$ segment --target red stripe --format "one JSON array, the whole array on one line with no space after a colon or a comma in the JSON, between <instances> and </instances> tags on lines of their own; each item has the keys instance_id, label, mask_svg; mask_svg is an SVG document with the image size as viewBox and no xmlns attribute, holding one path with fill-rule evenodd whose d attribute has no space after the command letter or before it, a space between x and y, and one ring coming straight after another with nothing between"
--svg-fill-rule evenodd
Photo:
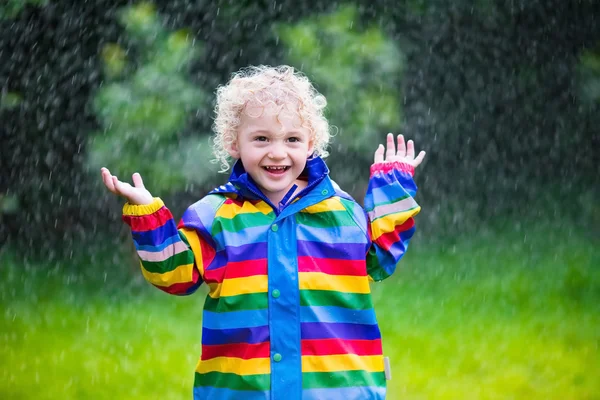
<instances>
[{"instance_id":1,"label":"red stripe","mask_svg":"<svg viewBox=\"0 0 600 400\"><path fill-rule=\"evenodd\" d=\"M300 256L298 259L298 272L322 272L331 275L366 276L366 268L364 260L352 260L336 259L316 258L308 256Z\"/></svg>"},{"instance_id":2,"label":"red stripe","mask_svg":"<svg viewBox=\"0 0 600 400\"><path fill-rule=\"evenodd\" d=\"M379 355L383 354L381 341L380 339L368 340L353 340L331 339L323 339L319 340L302 340L301 345L301 353L303 356L308 355L313 355L317 356L322 355L349 354L364 355Z\"/></svg>"},{"instance_id":3,"label":"red stripe","mask_svg":"<svg viewBox=\"0 0 600 400\"><path fill-rule=\"evenodd\" d=\"M270 342L264 342L262 343L252 344L242 343L218 345L202 345L202 349L201 360L206 360L218 357L232 357L245 359L262 358L266 358L270 357Z\"/></svg>"},{"instance_id":4,"label":"red stripe","mask_svg":"<svg viewBox=\"0 0 600 400\"><path fill-rule=\"evenodd\" d=\"M381 172L385 174L389 173L392 170L396 170L403 171L409 173L412 177L414 174L414 168L412 165L405 163L396 161L394 162L384 162L373 164L370 168L370 175L371 177L377 173L377 172Z\"/></svg>"},{"instance_id":5,"label":"red stripe","mask_svg":"<svg viewBox=\"0 0 600 400\"><path fill-rule=\"evenodd\" d=\"M244 202L241 200L236 200L231 198L227 198L224 203L225 204L234 204L240 207L242 207Z\"/></svg>"},{"instance_id":6,"label":"red stripe","mask_svg":"<svg viewBox=\"0 0 600 400\"><path fill-rule=\"evenodd\" d=\"M206 268L214 259L216 254L216 250L204 240L202 236L198 235L202 257L202 267L205 271L206 276Z\"/></svg>"},{"instance_id":7,"label":"red stripe","mask_svg":"<svg viewBox=\"0 0 600 400\"><path fill-rule=\"evenodd\" d=\"M158 210L154 213L142 216L137 216L123 215L122 220L131 227L131 230L141 232L153 230L163 226L163 225L174 218L171 213L167 208L163 206Z\"/></svg>"},{"instance_id":8,"label":"red stripe","mask_svg":"<svg viewBox=\"0 0 600 400\"><path fill-rule=\"evenodd\" d=\"M263 258L264 259L249 260L241 262L231 262L222 267L205 271L205 281L219 283L226 279L238 278L259 275L267 275L267 259Z\"/></svg>"},{"instance_id":9,"label":"red stripe","mask_svg":"<svg viewBox=\"0 0 600 400\"><path fill-rule=\"evenodd\" d=\"M414 219L411 217L402 224L396 227L394 231L384 234L377 238L375 242L385 251L389 250L393 245L401 240L400 235L401 233L410 229L414 227Z\"/></svg>"}]
</instances>

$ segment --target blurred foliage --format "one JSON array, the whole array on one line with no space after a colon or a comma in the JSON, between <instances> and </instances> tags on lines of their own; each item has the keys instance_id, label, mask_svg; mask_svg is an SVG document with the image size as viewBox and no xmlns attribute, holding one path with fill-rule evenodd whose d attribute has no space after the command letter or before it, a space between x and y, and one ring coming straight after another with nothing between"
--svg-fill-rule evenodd
<instances>
[{"instance_id":1,"label":"blurred foliage","mask_svg":"<svg viewBox=\"0 0 600 400\"><path fill-rule=\"evenodd\" d=\"M581 53L580 58L580 62L578 66L578 74L581 96L584 100L592 102L600 103L600 46L598 46L596 50L586 50Z\"/></svg>"},{"instance_id":2,"label":"blurred foliage","mask_svg":"<svg viewBox=\"0 0 600 400\"><path fill-rule=\"evenodd\" d=\"M0 4L0 19L5 18L13 18L28 4L39 6L43 6L47 4L49 0L3 0Z\"/></svg>"},{"instance_id":3,"label":"blurred foliage","mask_svg":"<svg viewBox=\"0 0 600 400\"><path fill-rule=\"evenodd\" d=\"M305 72L328 97L330 121L340 129L328 160L333 178L360 201L366 183L372 150L388 130L400 131L429 152L425 163L416 176L423 211L419 229L441 234L481 228L492 215L519 218L526 212L542 219L569 212L580 223L598 220L598 186L600 174L600 104L596 99L594 66L600 40L600 1L484 0L364 0L329 2L302 0L283 0L273 3L250 1L160 0L122 9L131 2L108 0L51 0L44 2L0 2L5 16L0 19L0 171L0 195L12 199L0 212L0 243L14 243L47 259L58 252L92 248L73 244L82 239L97 241L99 232L106 232L120 245L115 222L119 220L120 201L100 193L97 166L108 165L123 178L144 166L147 182L157 194L166 195L175 215L226 177L215 175L206 179L212 109L212 91L235 71L247 65L290 63ZM159 56L157 52L184 54L168 47L169 39L192 50L187 58ZM157 165L172 163L167 177ZM9 6L21 11L6 15ZM175 95L176 87L183 87L182 96Z\"/></svg>"},{"instance_id":4,"label":"blurred foliage","mask_svg":"<svg viewBox=\"0 0 600 400\"><path fill-rule=\"evenodd\" d=\"M331 124L339 128L339 135L333 139L338 152L367 149L365 156L370 159L375 148L374 144L382 140L382 132L397 131L401 123L401 113L399 84L404 61L401 53L394 42L387 37L380 26L371 26L361 29L357 8L353 5L346 5L331 13L313 16L293 24L278 24L274 26L275 33L284 45L289 48L287 58L295 66L303 70L328 100L328 117Z\"/></svg>"},{"instance_id":5,"label":"blurred foliage","mask_svg":"<svg viewBox=\"0 0 600 400\"><path fill-rule=\"evenodd\" d=\"M126 175L138 171L146 180L149 190L157 195L184 189L185 185L191 182L200 183L211 177L215 170L210 162L211 148L205 135L182 137L181 133L198 108L209 107L208 95L186 77L189 65L200 53L200 43L194 40L189 31L183 29L170 33L163 28L152 3L140 3L122 9L119 18L137 51L138 58L129 64L124 48L115 43L107 43L103 48L101 54L107 78L93 98L93 108L103 128L102 132L92 136L89 146L89 167L97 170L104 165L122 179L129 180Z\"/></svg>"},{"instance_id":6,"label":"blurred foliage","mask_svg":"<svg viewBox=\"0 0 600 400\"><path fill-rule=\"evenodd\" d=\"M17 107L22 101L22 97L19 93L13 92L7 92L5 93L0 93L0 109L8 109Z\"/></svg>"}]
</instances>

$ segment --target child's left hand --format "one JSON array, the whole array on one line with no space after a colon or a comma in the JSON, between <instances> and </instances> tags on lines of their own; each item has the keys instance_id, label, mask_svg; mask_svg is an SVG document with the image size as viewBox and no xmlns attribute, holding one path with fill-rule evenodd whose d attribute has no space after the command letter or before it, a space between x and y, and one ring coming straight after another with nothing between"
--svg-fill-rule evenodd
<instances>
[{"instance_id":1,"label":"child's left hand","mask_svg":"<svg viewBox=\"0 0 600 400\"><path fill-rule=\"evenodd\" d=\"M374 154L374 163L384 163L399 162L408 164L416 168L423 160L425 156L425 151L420 151L417 157L415 157L415 152L413 140L409 140L406 144L403 135L399 134L397 137L397 151L394 143L394 138L392 133L388 133L387 138L387 148L385 151L385 160L384 157L384 146L380 144Z\"/></svg>"}]
</instances>

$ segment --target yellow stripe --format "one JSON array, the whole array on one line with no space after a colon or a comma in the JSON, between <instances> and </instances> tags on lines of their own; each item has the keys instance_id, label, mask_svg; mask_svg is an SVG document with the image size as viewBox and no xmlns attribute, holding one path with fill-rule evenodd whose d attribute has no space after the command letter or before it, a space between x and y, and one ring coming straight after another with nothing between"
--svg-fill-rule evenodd
<instances>
[{"instance_id":1,"label":"yellow stripe","mask_svg":"<svg viewBox=\"0 0 600 400\"><path fill-rule=\"evenodd\" d=\"M140 262L142 273L146 280L152 284L163 287L167 287L177 283L187 283L192 281L193 264L182 265L171 271L163 273L155 273L147 271L143 266L144 265Z\"/></svg>"},{"instance_id":2,"label":"yellow stripe","mask_svg":"<svg viewBox=\"0 0 600 400\"><path fill-rule=\"evenodd\" d=\"M196 373L207 373L212 372L231 373L239 375L268 374L270 373L270 358L263 358L245 359L229 357L218 357L208 360L201 360L196 367Z\"/></svg>"},{"instance_id":3,"label":"yellow stripe","mask_svg":"<svg viewBox=\"0 0 600 400\"><path fill-rule=\"evenodd\" d=\"M164 205L163 201L159 198L154 198L152 203L145 205L135 205L128 203L125 204L122 211L124 216L143 216L152 214L160 209Z\"/></svg>"},{"instance_id":4,"label":"yellow stripe","mask_svg":"<svg viewBox=\"0 0 600 400\"><path fill-rule=\"evenodd\" d=\"M201 253L200 239L195 229L183 228L179 230L180 234L183 234L187 240L191 248L194 255L196 265L199 271L202 278L204 278L204 269L202 251Z\"/></svg>"},{"instance_id":5,"label":"yellow stripe","mask_svg":"<svg viewBox=\"0 0 600 400\"><path fill-rule=\"evenodd\" d=\"M333 372L338 371L361 370L372 372L377 372L384 371L384 367L383 356L379 355L371 356L362 356L351 354L346 354L342 355L314 356L302 356L302 372Z\"/></svg>"},{"instance_id":6,"label":"yellow stripe","mask_svg":"<svg viewBox=\"0 0 600 400\"><path fill-rule=\"evenodd\" d=\"M338 197L333 197L322 201L316 204L305 208L302 212L311 213L317 213L333 211L344 211L345 209L342 203Z\"/></svg>"},{"instance_id":7,"label":"yellow stripe","mask_svg":"<svg viewBox=\"0 0 600 400\"><path fill-rule=\"evenodd\" d=\"M224 279L222 283L209 283L210 290L209 295L213 298L232 296L243 294L263 293L268 291L268 279L267 275L256 275L254 276L239 278Z\"/></svg>"},{"instance_id":8,"label":"yellow stripe","mask_svg":"<svg viewBox=\"0 0 600 400\"><path fill-rule=\"evenodd\" d=\"M232 218L239 214L248 213L261 213L266 215L274 212L273 210L269 205L262 201L254 205L247 201L240 207L239 205L231 203L229 204L224 203L218 210L216 214L216 217L231 219Z\"/></svg>"},{"instance_id":9,"label":"yellow stripe","mask_svg":"<svg viewBox=\"0 0 600 400\"><path fill-rule=\"evenodd\" d=\"M396 213L390 214L380 218L371 223L372 233L372 240L374 241L384 234L394 231L396 227L402 224L415 215L418 214L421 208L420 206L413 209Z\"/></svg>"},{"instance_id":10,"label":"yellow stripe","mask_svg":"<svg viewBox=\"0 0 600 400\"><path fill-rule=\"evenodd\" d=\"M370 288L367 276L357 276L331 275L319 272L299 272L299 289L336 291L350 293L370 293Z\"/></svg>"}]
</instances>

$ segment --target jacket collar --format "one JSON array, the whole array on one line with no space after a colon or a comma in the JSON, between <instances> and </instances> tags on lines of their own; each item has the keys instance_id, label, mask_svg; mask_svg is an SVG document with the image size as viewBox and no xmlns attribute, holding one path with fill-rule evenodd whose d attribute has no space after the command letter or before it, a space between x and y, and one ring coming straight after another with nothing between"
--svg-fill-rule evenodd
<instances>
[{"instance_id":1,"label":"jacket collar","mask_svg":"<svg viewBox=\"0 0 600 400\"><path fill-rule=\"evenodd\" d=\"M239 159L234 165L228 183L213 190L209 194L218 193L224 194L228 192L247 199L262 200L273 206L258 187L250 175L246 171L241 161ZM299 179L304 179L308 182L306 187L301 193L303 196L326 178L328 178L329 170L322 158L317 156L312 156L307 161L306 166Z\"/></svg>"}]
</instances>

